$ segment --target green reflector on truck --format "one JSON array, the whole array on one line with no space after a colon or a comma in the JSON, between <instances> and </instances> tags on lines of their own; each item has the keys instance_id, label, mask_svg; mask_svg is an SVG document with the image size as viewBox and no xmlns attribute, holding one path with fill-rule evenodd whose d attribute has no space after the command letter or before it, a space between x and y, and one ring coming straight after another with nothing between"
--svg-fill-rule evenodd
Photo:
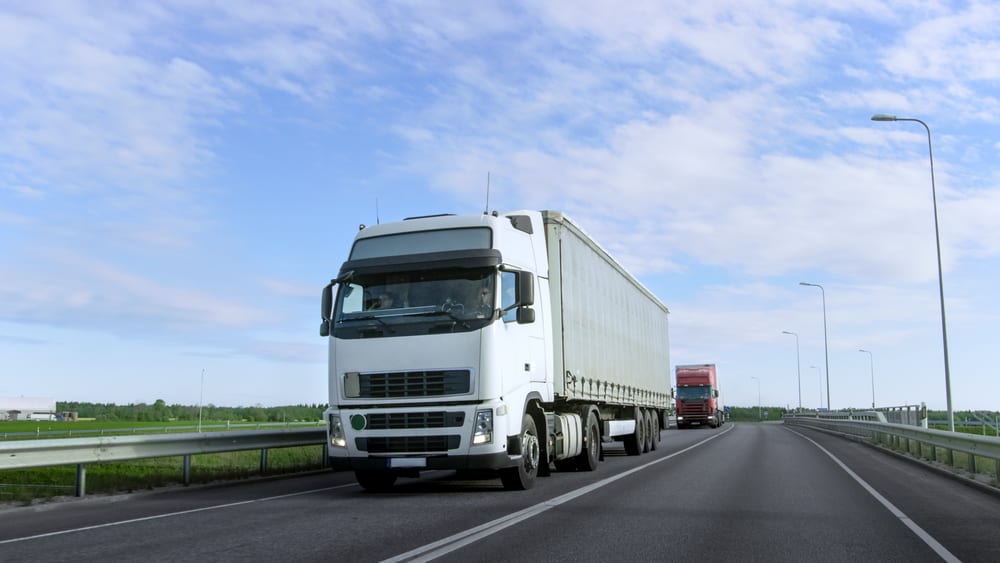
<instances>
[{"instance_id":1,"label":"green reflector on truck","mask_svg":"<svg viewBox=\"0 0 1000 563\"><path fill-rule=\"evenodd\" d=\"M367 423L365 416L360 414L353 414L350 418L351 425L353 429L358 431L362 430L366 427Z\"/></svg>"}]
</instances>

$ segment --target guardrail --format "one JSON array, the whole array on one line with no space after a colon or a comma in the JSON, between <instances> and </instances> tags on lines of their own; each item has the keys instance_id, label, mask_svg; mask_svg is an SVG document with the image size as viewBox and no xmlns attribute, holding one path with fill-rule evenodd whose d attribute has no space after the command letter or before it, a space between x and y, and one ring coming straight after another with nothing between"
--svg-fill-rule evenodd
<instances>
[{"instance_id":1,"label":"guardrail","mask_svg":"<svg viewBox=\"0 0 1000 563\"><path fill-rule=\"evenodd\" d=\"M265 472L268 449L312 445L325 445L325 428L319 428L169 434L149 436L115 436L12 441L0 443L0 470L76 465L76 496L85 496L86 464L113 462L160 457L183 456L182 479L184 484L190 484L191 455L261 449L260 471ZM325 446L323 458L325 464Z\"/></svg>"},{"instance_id":2,"label":"guardrail","mask_svg":"<svg viewBox=\"0 0 1000 563\"><path fill-rule=\"evenodd\" d=\"M920 458L944 463L956 468L956 451L965 459L969 473L986 473L978 470L984 465L983 460L991 460L994 467L993 476L1000 483L1000 438L952 432L876 421L882 413L870 412L852 413L826 413L822 416L799 414L786 415L784 419L785 424L805 426L861 438L896 449L901 449Z\"/></svg>"},{"instance_id":3,"label":"guardrail","mask_svg":"<svg viewBox=\"0 0 1000 563\"><path fill-rule=\"evenodd\" d=\"M154 426L111 428L76 429L71 426L67 426L59 430L41 430L41 423L34 431L0 432L0 439L5 440L12 438L19 439L50 438L59 436L68 437L125 435L130 434L174 433L212 431L224 430L278 428L303 427L310 426L314 427L324 425L323 421L258 422L245 423L241 422L233 423L228 421L224 423L203 424L199 426L195 424L182 426Z\"/></svg>"}]
</instances>

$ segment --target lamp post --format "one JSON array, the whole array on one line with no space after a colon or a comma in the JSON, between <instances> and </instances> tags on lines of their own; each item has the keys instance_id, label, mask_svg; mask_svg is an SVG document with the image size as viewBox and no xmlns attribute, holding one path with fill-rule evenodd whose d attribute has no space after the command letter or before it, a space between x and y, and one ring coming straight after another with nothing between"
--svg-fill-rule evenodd
<instances>
[{"instance_id":1,"label":"lamp post","mask_svg":"<svg viewBox=\"0 0 1000 563\"><path fill-rule=\"evenodd\" d=\"M817 369L819 380L819 403L817 409L818 411L822 406L823 401L822 384L823 382L822 371L820 367L814 365L810 368Z\"/></svg>"},{"instance_id":2,"label":"lamp post","mask_svg":"<svg viewBox=\"0 0 1000 563\"><path fill-rule=\"evenodd\" d=\"M829 412L831 410L830 403L829 369L828 354L827 322L826 317L825 291L822 285L805 282L800 282L800 285L816 287L821 290L823 309L824 335L825 363L827 395L827 408Z\"/></svg>"},{"instance_id":3,"label":"lamp post","mask_svg":"<svg viewBox=\"0 0 1000 563\"><path fill-rule=\"evenodd\" d=\"M801 370L800 365L799 342L799 338L797 333L789 331L782 331L782 334L792 335L795 337L796 345L797 372L798 382L798 408L800 412L802 409L801 384Z\"/></svg>"},{"instance_id":4,"label":"lamp post","mask_svg":"<svg viewBox=\"0 0 1000 563\"><path fill-rule=\"evenodd\" d=\"M863 349L859 349L859 352L865 353L869 354L871 375L872 399L872 409L875 410L875 387L874 378L873 357L872 352Z\"/></svg>"},{"instance_id":5,"label":"lamp post","mask_svg":"<svg viewBox=\"0 0 1000 563\"><path fill-rule=\"evenodd\" d=\"M941 251L936 196L936 189L934 176L933 157L931 138L931 133L928 125L921 119L900 117L883 114L876 114L870 118L874 121L908 121L920 123L927 132L932 192L937 260L942 333L944 367L945 373L947 406L949 425L949 431L954 432L954 415L952 405L948 348L943 282Z\"/></svg>"},{"instance_id":6,"label":"lamp post","mask_svg":"<svg viewBox=\"0 0 1000 563\"><path fill-rule=\"evenodd\" d=\"M760 386L760 378L753 376L750 378L757 381L758 391L758 420L761 421L762 419L761 401Z\"/></svg>"}]
</instances>

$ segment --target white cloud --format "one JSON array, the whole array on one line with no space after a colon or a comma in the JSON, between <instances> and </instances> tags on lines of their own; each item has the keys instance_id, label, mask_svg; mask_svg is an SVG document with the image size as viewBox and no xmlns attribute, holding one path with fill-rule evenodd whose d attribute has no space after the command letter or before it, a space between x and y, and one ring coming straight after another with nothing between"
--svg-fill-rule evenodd
<instances>
[{"instance_id":1,"label":"white cloud","mask_svg":"<svg viewBox=\"0 0 1000 563\"><path fill-rule=\"evenodd\" d=\"M992 2L971 2L955 13L942 12L937 16L918 23L905 32L900 43L886 52L883 62L888 71L913 78L927 79L945 82L962 81L994 81L1000 78L1000 43L995 36L995 31L1000 21L1000 7Z\"/></svg>"}]
</instances>

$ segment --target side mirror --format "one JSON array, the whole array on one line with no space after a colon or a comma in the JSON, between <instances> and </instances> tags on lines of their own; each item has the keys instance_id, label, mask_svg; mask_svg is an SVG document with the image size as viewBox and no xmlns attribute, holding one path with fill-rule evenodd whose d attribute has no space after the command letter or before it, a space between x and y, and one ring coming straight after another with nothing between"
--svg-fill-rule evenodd
<instances>
[{"instance_id":1,"label":"side mirror","mask_svg":"<svg viewBox=\"0 0 1000 563\"><path fill-rule=\"evenodd\" d=\"M330 334L330 323L333 297L332 296L332 289L334 282L332 281L326 285L322 291L321 300L321 315L322 321L319 332L321 337L328 337Z\"/></svg>"},{"instance_id":2,"label":"side mirror","mask_svg":"<svg viewBox=\"0 0 1000 563\"><path fill-rule=\"evenodd\" d=\"M321 318L325 321L331 320L332 298L332 294L333 280L322 289L321 304Z\"/></svg>"},{"instance_id":3,"label":"side mirror","mask_svg":"<svg viewBox=\"0 0 1000 563\"><path fill-rule=\"evenodd\" d=\"M519 307L516 311L516 322L519 324L527 324L535 322L535 313L534 309L526 307Z\"/></svg>"},{"instance_id":4,"label":"side mirror","mask_svg":"<svg viewBox=\"0 0 1000 563\"><path fill-rule=\"evenodd\" d=\"M517 279L517 302L519 306L529 306L534 304L534 296L533 273L521 271L523 272L518 272Z\"/></svg>"}]
</instances>

